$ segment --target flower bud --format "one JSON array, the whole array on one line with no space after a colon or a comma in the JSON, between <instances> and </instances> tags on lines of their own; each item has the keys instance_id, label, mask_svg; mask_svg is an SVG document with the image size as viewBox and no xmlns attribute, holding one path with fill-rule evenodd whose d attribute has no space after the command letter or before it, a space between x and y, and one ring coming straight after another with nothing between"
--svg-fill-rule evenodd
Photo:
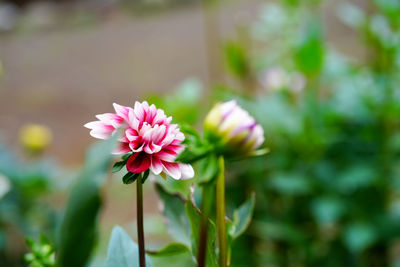
<instances>
[{"instance_id":1,"label":"flower bud","mask_svg":"<svg viewBox=\"0 0 400 267\"><path fill-rule=\"evenodd\" d=\"M23 127L20 131L20 141L23 147L28 151L33 152L35 153L40 152L47 148L50 144L52 140L52 134L50 129L41 125L31 124Z\"/></svg>"},{"instance_id":2,"label":"flower bud","mask_svg":"<svg viewBox=\"0 0 400 267\"><path fill-rule=\"evenodd\" d=\"M217 152L229 156L238 157L236 156L252 154L264 141L264 133L263 129L248 112L237 105L236 101L233 100L228 102L216 104L208 114L205 120L204 127L205 136L210 142L216 146Z\"/></svg>"}]
</instances>

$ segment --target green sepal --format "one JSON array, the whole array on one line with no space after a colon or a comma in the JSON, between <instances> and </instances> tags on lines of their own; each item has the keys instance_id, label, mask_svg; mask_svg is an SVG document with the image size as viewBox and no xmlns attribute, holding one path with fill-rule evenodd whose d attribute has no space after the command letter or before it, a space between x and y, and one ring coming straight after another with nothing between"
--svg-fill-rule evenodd
<instances>
[{"instance_id":1,"label":"green sepal","mask_svg":"<svg viewBox=\"0 0 400 267\"><path fill-rule=\"evenodd\" d=\"M114 173L118 172L126 165L126 161L118 161L120 162L116 162L113 166L112 169L112 173Z\"/></svg>"},{"instance_id":2,"label":"green sepal","mask_svg":"<svg viewBox=\"0 0 400 267\"><path fill-rule=\"evenodd\" d=\"M130 184L136 181L137 179L140 175L140 173L136 173L128 172L128 173L124 175L122 179L124 184Z\"/></svg>"},{"instance_id":3,"label":"green sepal","mask_svg":"<svg viewBox=\"0 0 400 267\"><path fill-rule=\"evenodd\" d=\"M129 152L127 153L123 155L122 155L121 159L124 161L127 161L129 158L133 153L134 152Z\"/></svg>"},{"instance_id":4,"label":"green sepal","mask_svg":"<svg viewBox=\"0 0 400 267\"><path fill-rule=\"evenodd\" d=\"M187 128L185 133L187 134L184 141L182 143L186 145L186 147L184 151L177 157L175 161L177 162L188 163L192 163L206 156L213 148L210 144L202 140L201 138L194 129L188 128Z\"/></svg>"}]
</instances>

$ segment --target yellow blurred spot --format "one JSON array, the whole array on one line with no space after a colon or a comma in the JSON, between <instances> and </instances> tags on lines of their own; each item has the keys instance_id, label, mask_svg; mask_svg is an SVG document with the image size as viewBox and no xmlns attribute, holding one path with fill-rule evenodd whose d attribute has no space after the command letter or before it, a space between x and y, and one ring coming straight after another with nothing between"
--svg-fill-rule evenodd
<instances>
[{"instance_id":1,"label":"yellow blurred spot","mask_svg":"<svg viewBox=\"0 0 400 267\"><path fill-rule=\"evenodd\" d=\"M47 148L51 143L52 141L52 135L51 131L48 127L40 125L34 124L30 124L25 126L20 130L20 141L23 147L27 150L33 152L40 152Z\"/></svg>"}]
</instances>

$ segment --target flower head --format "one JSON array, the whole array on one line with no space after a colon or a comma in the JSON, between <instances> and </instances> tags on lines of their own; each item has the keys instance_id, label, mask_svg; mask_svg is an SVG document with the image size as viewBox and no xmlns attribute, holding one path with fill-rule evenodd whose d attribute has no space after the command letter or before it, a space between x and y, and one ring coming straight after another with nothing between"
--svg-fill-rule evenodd
<instances>
[{"instance_id":1,"label":"flower head","mask_svg":"<svg viewBox=\"0 0 400 267\"><path fill-rule=\"evenodd\" d=\"M165 173L175 179L183 179L192 178L194 174L193 168L188 164L176 163L175 159L184 149L182 142L185 138L184 134L179 130L178 125L171 123L172 117L167 117L162 109L157 109L154 104L150 105L145 101L141 103L136 102L134 108L114 104L115 113L108 113L97 115L98 121L90 122L84 125L92 131L90 133L93 137L101 139L108 139L119 130L122 130L122 135L119 140L118 148L114 152L114 154L125 154L132 151L132 154L127 161L126 166L128 171L134 173L140 173L149 169L155 174Z\"/></svg>"},{"instance_id":2,"label":"flower head","mask_svg":"<svg viewBox=\"0 0 400 267\"><path fill-rule=\"evenodd\" d=\"M228 102L216 104L208 114L205 120L205 124L204 125L206 138L213 142L221 153L228 155L248 155L257 149L264 141L264 132L262 128L249 113L237 105L236 101L233 100Z\"/></svg>"}]
</instances>

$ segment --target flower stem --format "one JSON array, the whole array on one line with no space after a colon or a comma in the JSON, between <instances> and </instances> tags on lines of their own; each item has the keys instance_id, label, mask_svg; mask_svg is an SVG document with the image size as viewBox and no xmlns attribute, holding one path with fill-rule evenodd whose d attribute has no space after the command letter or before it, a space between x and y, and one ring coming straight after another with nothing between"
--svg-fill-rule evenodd
<instances>
[{"instance_id":1,"label":"flower stem","mask_svg":"<svg viewBox=\"0 0 400 267\"><path fill-rule=\"evenodd\" d=\"M142 178L142 174L137 180L137 233L138 237L139 255L139 263L140 267L144 267L146 266L145 257L145 244L143 226L143 199Z\"/></svg>"},{"instance_id":2,"label":"flower stem","mask_svg":"<svg viewBox=\"0 0 400 267\"><path fill-rule=\"evenodd\" d=\"M213 197L212 194L212 186L208 184L204 184L202 190L202 205L201 210L202 214L201 219L199 237L199 242L197 259L198 267L205 267L206 265L206 255L208 235L208 229L209 221L208 223L212 202Z\"/></svg>"},{"instance_id":3,"label":"flower stem","mask_svg":"<svg viewBox=\"0 0 400 267\"><path fill-rule=\"evenodd\" d=\"M218 160L219 162L219 174L217 178L216 194L217 222L218 241L219 249L219 267L227 267L227 239L226 235L225 212L225 180L224 159L221 155Z\"/></svg>"}]
</instances>

